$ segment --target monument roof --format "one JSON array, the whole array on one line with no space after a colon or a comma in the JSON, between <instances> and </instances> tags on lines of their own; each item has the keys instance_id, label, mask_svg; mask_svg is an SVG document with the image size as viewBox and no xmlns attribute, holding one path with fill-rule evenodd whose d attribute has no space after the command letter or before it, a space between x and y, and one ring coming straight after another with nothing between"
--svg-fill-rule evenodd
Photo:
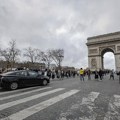
<instances>
[{"instance_id":1,"label":"monument roof","mask_svg":"<svg viewBox=\"0 0 120 120\"><path fill-rule=\"evenodd\" d=\"M111 36L116 35L120 35L120 31L117 32L109 33L101 35L94 36L92 37L88 37L87 40L100 38L103 37Z\"/></svg>"}]
</instances>

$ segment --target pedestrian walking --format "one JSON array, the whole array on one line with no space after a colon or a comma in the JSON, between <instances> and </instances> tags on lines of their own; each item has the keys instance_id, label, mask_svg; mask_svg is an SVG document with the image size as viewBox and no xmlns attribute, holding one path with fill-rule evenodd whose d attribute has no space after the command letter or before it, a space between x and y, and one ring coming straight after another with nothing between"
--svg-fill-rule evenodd
<instances>
[{"instance_id":1,"label":"pedestrian walking","mask_svg":"<svg viewBox=\"0 0 120 120\"><path fill-rule=\"evenodd\" d=\"M88 80L91 80L91 73L90 68L87 72L88 78Z\"/></svg>"},{"instance_id":2,"label":"pedestrian walking","mask_svg":"<svg viewBox=\"0 0 120 120\"><path fill-rule=\"evenodd\" d=\"M80 72L80 80L83 81L84 81L84 71L81 67Z\"/></svg>"},{"instance_id":3,"label":"pedestrian walking","mask_svg":"<svg viewBox=\"0 0 120 120\"><path fill-rule=\"evenodd\" d=\"M119 72L119 85L120 83L120 70Z\"/></svg>"},{"instance_id":4,"label":"pedestrian walking","mask_svg":"<svg viewBox=\"0 0 120 120\"><path fill-rule=\"evenodd\" d=\"M76 73L77 72L73 71L73 78L75 78Z\"/></svg>"},{"instance_id":5,"label":"pedestrian walking","mask_svg":"<svg viewBox=\"0 0 120 120\"><path fill-rule=\"evenodd\" d=\"M47 69L45 69L44 74L44 76L47 76Z\"/></svg>"},{"instance_id":6,"label":"pedestrian walking","mask_svg":"<svg viewBox=\"0 0 120 120\"><path fill-rule=\"evenodd\" d=\"M57 76L60 80L61 78L61 70L58 70L58 76Z\"/></svg>"},{"instance_id":7,"label":"pedestrian walking","mask_svg":"<svg viewBox=\"0 0 120 120\"><path fill-rule=\"evenodd\" d=\"M95 75L95 80L98 80L99 75L97 70L96 69L94 73Z\"/></svg>"},{"instance_id":8,"label":"pedestrian walking","mask_svg":"<svg viewBox=\"0 0 120 120\"><path fill-rule=\"evenodd\" d=\"M63 81L64 75L64 71L62 69L61 74L61 78Z\"/></svg>"},{"instance_id":9,"label":"pedestrian walking","mask_svg":"<svg viewBox=\"0 0 120 120\"><path fill-rule=\"evenodd\" d=\"M103 72L100 68L99 72L99 76L101 81L103 78Z\"/></svg>"},{"instance_id":10,"label":"pedestrian walking","mask_svg":"<svg viewBox=\"0 0 120 120\"><path fill-rule=\"evenodd\" d=\"M113 79L114 81L114 73L113 69L110 73L110 79Z\"/></svg>"},{"instance_id":11,"label":"pedestrian walking","mask_svg":"<svg viewBox=\"0 0 120 120\"><path fill-rule=\"evenodd\" d=\"M56 78L55 77L55 70L53 68L52 73L52 79Z\"/></svg>"},{"instance_id":12,"label":"pedestrian walking","mask_svg":"<svg viewBox=\"0 0 120 120\"><path fill-rule=\"evenodd\" d=\"M47 72L47 76L48 76L50 80L51 76L51 71L50 68Z\"/></svg>"}]
</instances>

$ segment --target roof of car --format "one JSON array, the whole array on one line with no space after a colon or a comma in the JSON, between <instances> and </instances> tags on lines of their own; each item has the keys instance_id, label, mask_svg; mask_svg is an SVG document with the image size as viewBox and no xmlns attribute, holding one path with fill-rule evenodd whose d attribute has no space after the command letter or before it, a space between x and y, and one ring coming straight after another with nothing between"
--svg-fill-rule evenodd
<instances>
[{"instance_id":1,"label":"roof of car","mask_svg":"<svg viewBox=\"0 0 120 120\"><path fill-rule=\"evenodd\" d=\"M6 75L17 72L26 71L33 71L31 70L17 70L15 71L11 71L0 74L2 75Z\"/></svg>"}]
</instances>

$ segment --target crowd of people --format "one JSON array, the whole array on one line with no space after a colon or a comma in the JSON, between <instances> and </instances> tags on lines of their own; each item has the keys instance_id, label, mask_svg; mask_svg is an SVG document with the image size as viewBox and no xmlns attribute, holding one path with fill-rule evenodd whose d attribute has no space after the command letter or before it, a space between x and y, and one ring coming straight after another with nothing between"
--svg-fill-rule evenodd
<instances>
[{"instance_id":1,"label":"crowd of people","mask_svg":"<svg viewBox=\"0 0 120 120\"><path fill-rule=\"evenodd\" d=\"M75 71L66 70L68 71L61 70L57 70L53 69L54 70L46 69L44 70L37 71L41 74L47 76L51 79L55 79L56 78L61 79L73 77L73 78L77 76L79 76L79 74Z\"/></svg>"},{"instance_id":2,"label":"crowd of people","mask_svg":"<svg viewBox=\"0 0 120 120\"><path fill-rule=\"evenodd\" d=\"M56 78L61 79L73 77L73 78L77 76L80 76L80 80L83 81L84 81L85 78L83 77L87 76L88 81L89 80L93 79L93 76L91 79L91 75L94 76L95 81L96 80L101 80L102 81L105 75L108 74L110 75L109 79L113 79L114 81L114 74L115 74L114 70L109 71L105 71L104 69L104 71L101 69L100 68L98 72L98 70L92 71L89 69L85 70L82 68L81 67L79 71L73 71L67 70L69 71L60 70L56 70L52 69L54 70L46 69L43 71L38 71L42 73L39 73L49 77L51 79L55 79Z\"/></svg>"},{"instance_id":3,"label":"crowd of people","mask_svg":"<svg viewBox=\"0 0 120 120\"><path fill-rule=\"evenodd\" d=\"M106 71L101 70L103 69L99 69L99 72L98 70L92 71L89 70L91 69L85 70L84 71L82 67L79 72L80 76L80 80L83 81L84 81L84 77L87 75L88 76L88 80L91 80L91 75L94 75L94 79L97 80L101 80L102 81L105 75L108 74L111 76L108 78L114 80L114 76L115 74L114 70ZM118 74L119 76L119 81L120 79L120 70Z\"/></svg>"}]
</instances>

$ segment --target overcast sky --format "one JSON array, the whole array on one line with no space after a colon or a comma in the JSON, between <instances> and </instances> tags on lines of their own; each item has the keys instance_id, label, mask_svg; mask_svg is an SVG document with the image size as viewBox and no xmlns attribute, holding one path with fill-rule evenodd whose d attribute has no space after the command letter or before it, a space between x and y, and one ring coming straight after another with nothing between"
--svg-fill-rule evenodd
<instances>
[{"instance_id":1,"label":"overcast sky","mask_svg":"<svg viewBox=\"0 0 120 120\"><path fill-rule=\"evenodd\" d=\"M16 39L17 46L19 49L23 49L29 47L29 46L33 48L38 48L44 51L45 50L53 48L55 49L62 48L65 52L65 56L62 64L64 65L78 67L85 67L84 68L88 66L88 56L86 43L88 37L114 32L120 31L120 0L0 0L0 46L5 47L3 48L7 47L8 42L12 39ZM110 67L114 67L114 56L108 53L105 57L105 66ZM112 65L111 63L112 60Z\"/></svg>"}]
</instances>

